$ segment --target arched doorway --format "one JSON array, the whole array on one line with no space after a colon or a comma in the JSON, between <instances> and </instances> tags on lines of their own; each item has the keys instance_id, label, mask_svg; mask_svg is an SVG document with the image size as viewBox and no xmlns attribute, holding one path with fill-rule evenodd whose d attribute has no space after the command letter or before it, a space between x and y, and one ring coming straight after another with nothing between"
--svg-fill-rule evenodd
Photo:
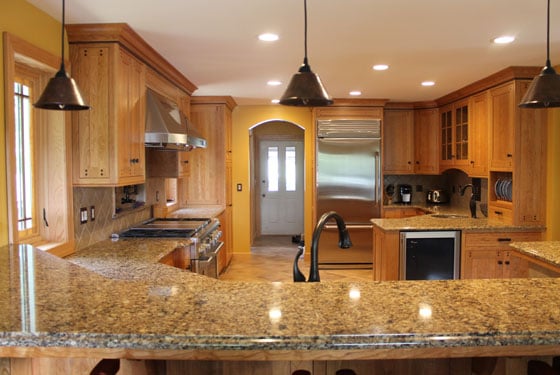
<instances>
[{"instance_id":1,"label":"arched doorway","mask_svg":"<svg viewBox=\"0 0 560 375\"><path fill-rule=\"evenodd\" d=\"M249 132L250 138L250 169L252 185L252 207L251 224L253 236L252 241L257 237L272 235L296 236L304 233L304 179L305 175L304 164L304 130L297 125L286 121L276 120L270 120L252 127Z\"/></svg>"}]
</instances>

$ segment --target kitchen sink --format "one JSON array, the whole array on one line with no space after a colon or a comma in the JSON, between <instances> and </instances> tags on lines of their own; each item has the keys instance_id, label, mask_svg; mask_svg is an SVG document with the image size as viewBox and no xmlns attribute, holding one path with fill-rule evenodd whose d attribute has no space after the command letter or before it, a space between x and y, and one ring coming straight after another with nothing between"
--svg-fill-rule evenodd
<instances>
[{"instance_id":1,"label":"kitchen sink","mask_svg":"<svg viewBox=\"0 0 560 375\"><path fill-rule=\"evenodd\" d=\"M469 216L456 214L432 214L431 217L438 218L469 218Z\"/></svg>"}]
</instances>

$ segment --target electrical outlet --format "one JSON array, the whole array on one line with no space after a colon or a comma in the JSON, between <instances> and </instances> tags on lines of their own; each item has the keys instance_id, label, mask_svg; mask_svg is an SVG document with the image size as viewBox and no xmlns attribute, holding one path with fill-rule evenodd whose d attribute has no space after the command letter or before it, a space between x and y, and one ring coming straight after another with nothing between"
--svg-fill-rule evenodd
<instances>
[{"instance_id":1,"label":"electrical outlet","mask_svg":"<svg viewBox=\"0 0 560 375\"><path fill-rule=\"evenodd\" d=\"M91 205L93 206L90 206L90 220L93 221L95 220L95 206Z\"/></svg>"},{"instance_id":2,"label":"electrical outlet","mask_svg":"<svg viewBox=\"0 0 560 375\"><path fill-rule=\"evenodd\" d=\"M83 224L87 223L88 219L88 212L87 207L84 207L80 208L80 223Z\"/></svg>"},{"instance_id":3,"label":"electrical outlet","mask_svg":"<svg viewBox=\"0 0 560 375\"><path fill-rule=\"evenodd\" d=\"M242 190L242 184L240 183L238 183L236 187L238 192L241 192Z\"/></svg>"}]
</instances>

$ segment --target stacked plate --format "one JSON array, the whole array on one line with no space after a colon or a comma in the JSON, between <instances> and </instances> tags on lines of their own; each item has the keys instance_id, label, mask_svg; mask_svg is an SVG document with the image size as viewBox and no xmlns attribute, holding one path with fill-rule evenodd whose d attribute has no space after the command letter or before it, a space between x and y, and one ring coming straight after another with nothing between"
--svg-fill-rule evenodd
<instances>
[{"instance_id":1,"label":"stacked plate","mask_svg":"<svg viewBox=\"0 0 560 375\"><path fill-rule=\"evenodd\" d=\"M494 187L496 196L498 200L511 201L512 201L512 179L510 178L499 178L496 182Z\"/></svg>"}]
</instances>

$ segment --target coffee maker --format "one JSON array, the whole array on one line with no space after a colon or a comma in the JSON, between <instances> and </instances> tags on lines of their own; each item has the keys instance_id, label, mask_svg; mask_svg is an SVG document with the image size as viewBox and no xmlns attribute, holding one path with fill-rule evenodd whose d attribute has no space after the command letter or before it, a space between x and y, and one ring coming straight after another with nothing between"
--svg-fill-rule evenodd
<instances>
[{"instance_id":1,"label":"coffee maker","mask_svg":"<svg viewBox=\"0 0 560 375\"><path fill-rule=\"evenodd\" d=\"M412 189L411 185L405 184L401 184L403 185L399 185L398 190L400 198L401 203L408 204L410 204L412 199Z\"/></svg>"}]
</instances>

